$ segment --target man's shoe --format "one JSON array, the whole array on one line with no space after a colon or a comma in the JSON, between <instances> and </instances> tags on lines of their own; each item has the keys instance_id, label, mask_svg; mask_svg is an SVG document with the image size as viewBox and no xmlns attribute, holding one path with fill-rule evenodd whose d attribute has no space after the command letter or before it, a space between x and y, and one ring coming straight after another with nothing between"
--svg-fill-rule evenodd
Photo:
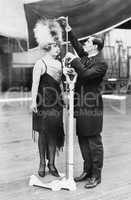
<instances>
[{"instance_id":1,"label":"man's shoe","mask_svg":"<svg viewBox=\"0 0 131 200\"><path fill-rule=\"evenodd\" d=\"M80 182L85 180L89 178L90 176L90 174L86 172L84 172L78 177L76 177L74 178L75 182Z\"/></svg>"},{"instance_id":2,"label":"man's shoe","mask_svg":"<svg viewBox=\"0 0 131 200\"><path fill-rule=\"evenodd\" d=\"M45 164L40 163L39 170L38 169L38 174L40 177L44 177L45 175Z\"/></svg>"},{"instance_id":3,"label":"man's shoe","mask_svg":"<svg viewBox=\"0 0 131 200\"><path fill-rule=\"evenodd\" d=\"M101 183L101 178L92 177L90 178L89 178L85 186L86 189L94 188L95 187L99 184Z\"/></svg>"}]
</instances>

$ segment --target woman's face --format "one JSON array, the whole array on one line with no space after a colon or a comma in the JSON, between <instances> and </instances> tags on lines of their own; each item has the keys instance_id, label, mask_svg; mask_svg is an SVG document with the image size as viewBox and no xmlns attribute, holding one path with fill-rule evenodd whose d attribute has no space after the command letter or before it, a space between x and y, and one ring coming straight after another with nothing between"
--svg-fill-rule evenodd
<instances>
[{"instance_id":1,"label":"woman's face","mask_svg":"<svg viewBox=\"0 0 131 200\"><path fill-rule=\"evenodd\" d=\"M52 44L51 46L50 55L53 57L57 57L60 53L60 46L59 48L58 44Z\"/></svg>"}]
</instances>

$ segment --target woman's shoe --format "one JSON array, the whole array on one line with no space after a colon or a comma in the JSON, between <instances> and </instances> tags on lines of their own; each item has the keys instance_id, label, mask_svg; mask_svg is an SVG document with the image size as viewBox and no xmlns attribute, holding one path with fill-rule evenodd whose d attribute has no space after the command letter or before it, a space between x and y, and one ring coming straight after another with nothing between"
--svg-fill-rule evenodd
<instances>
[{"instance_id":1,"label":"woman's shoe","mask_svg":"<svg viewBox=\"0 0 131 200\"><path fill-rule=\"evenodd\" d=\"M38 169L38 174L40 177L44 177L45 175L45 164L40 163L39 170Z\"/></svg>"},{"instance_id":2,"label":"woman's shoe","mask_svg":"<svg viewBox=\"0 0 131 200\"><path fill-rule=\"evenodd\" d=\"M55 166L53 165L49 165L48 163L49 172L50 174L56 177L60 177L60 176Z\"/></svg>"}]
</instances>

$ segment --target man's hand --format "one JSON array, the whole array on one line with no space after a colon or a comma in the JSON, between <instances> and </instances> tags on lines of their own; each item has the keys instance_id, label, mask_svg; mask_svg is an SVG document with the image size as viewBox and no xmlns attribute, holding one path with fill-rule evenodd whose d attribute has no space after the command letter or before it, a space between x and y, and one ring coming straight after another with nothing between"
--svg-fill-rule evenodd
<instances>
[{"instance_id":1,"label":"man's hand","mask_svg":"<svg viewBox=\"0 0 131 200\"><path fill-rule=\"evenodd\" d=\"M63 73L66 74L70 75L71 74L74 72L74 69L69 67L64 67L63 69Z\"/></svg>"},{"instance_id":2,"label":"man's hand","mask_svg":"<svg viewBox=\"0 0 131 200\"><path fill-rule=\"evenodd\" d=\"M65 56L62 61L63 61L63 65L67 66L71 64L69 63L73 62L71 61L77 57L73 54L69 52L65 55Z\"/></svg>"},{"instance_id":3,"label":"man's hand","mask_svg":"<svg viewBox=\"0 0 131 200\"><path fill-rule=\"evenodd\" d=\"M31 110L36 113L37 113L37 106L36 102L32 102L31 106Z\"/></svg>"},{"instance_id":4,"label":"man's hand","mask_svg":"<svg viewBox=\"0 0 131 200\"><path fill-rule=\"evenodd\" d=\"M62 16L58 18L57 17L57 21L59 21L60 25L65 29L67 25L66 21L66 17Z\"/></svg>"},{"instance_id":5,"label":"man's hand","mask_svg":"<svg viewBox=\"0 0 131 200\"><path fill-rule=\"evenodd\" d=\"M68 32L69 31L71 31L71 28L67 21L67 18L63 16L62 16L58 18L57 19L57 20L60 24L62 27L63 28Z\"/></svg>"},{"instance_id":6,"label":"man's hand","mask_svg":"<svg viewBox=\"0 0 131 200\"><path fill-rule=\"evenodd\" d=\"M69 62L67 63L71 63L76 57L73 53L68 52L65 56L65 59Z\"/></svg>"}]
</instances>

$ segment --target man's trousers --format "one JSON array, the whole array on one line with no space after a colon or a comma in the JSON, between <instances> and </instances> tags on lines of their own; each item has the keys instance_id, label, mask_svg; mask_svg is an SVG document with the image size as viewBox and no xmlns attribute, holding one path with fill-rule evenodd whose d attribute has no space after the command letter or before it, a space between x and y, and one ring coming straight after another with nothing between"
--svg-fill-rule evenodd
<instances>
[{"instance_id":1,"label":"man's trousers","mask_svg":"<svg viewBox=\"0 0 131 200\"><path fill-rule=\"evenodd\" d=\"M103 148L102 139L100 134L98 134L94 136L78 136L78 139L81 152L84 162L84 171L90 173L92 176L99 177L97 178L101 177L101 172L103 165Z\"/></svg>"}]
</instances>

